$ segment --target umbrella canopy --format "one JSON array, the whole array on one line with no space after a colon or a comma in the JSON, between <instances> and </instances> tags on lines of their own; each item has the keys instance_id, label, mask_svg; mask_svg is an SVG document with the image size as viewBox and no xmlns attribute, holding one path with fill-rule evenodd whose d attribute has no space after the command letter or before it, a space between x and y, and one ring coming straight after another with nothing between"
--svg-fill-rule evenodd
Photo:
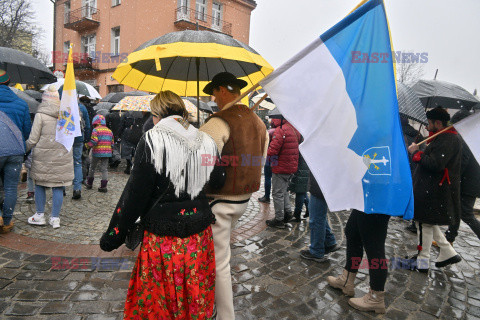
<instances>
[{"instance_id":1,"label":"umbrella canopy","mask_svg":"<svg viewBox=\"0 0 480 320\"><path fill-rule=\"evenodd\" d=\"M4 112L0 111L0 134L2 138L0 141L0 157L8 156L13 155L21 155L25 153L23 138L20 130L16 126L10 118Z\"/></svg>"},{"instance_id":2,"label":"umbrella canopy","mask_svg":"<svg viewBox=\"0 0 480 320\"><path fill-rule=\"evenodd\" d=\"M95 111L102 110L110 111L115 105L115 103L107 102L103 102L101 101L93 108Z\"/></svg>"},{"instance_id":3,"label":"umbrella canopy","mask_svg":"<svg viewBox=\"0 0 480 320\"><path fill-rule=\"evenodd\" d=\"M212 108L206 103L202 101L200 101L200 110L208 113L212 114L213 112ZM194 97L182 97L183 100L187 100L193 104L195 106L197 106L197 99Z\"/></svg>"},{"instance_id":4,"label":"umbrella canopy","mask_svg":"<svg viewBox=\"0 0 480 320\"><path fill-rule=\"evenodd\" d=\"M398 99L399 113L407 117L408 118L424 124L428 123L426 116L425 109L422 105L419 98L416 94L414 90L400 82L397 82L397 95Z\"/></svg>"},{"instance_id":5,"label":"umbrella canopy","mask_svg":"<svg viewBox=\"0 0 480 320\"><path fill-rule=\"evenodd\" d=\"M36 100L36 101L41 102L42 100L42 93L34 90L25 90L24 92L28 94L28 95Z\"/></svg>"},{"instance_id":6,"label":"umbrella canopy","mask_svg":"<svg viewBox=\"0 0 480 320\"><path fill-rule=\"evenodd\" d=\"M113 111L140 111L151 112L150 105L151 100L156 96L154 95L149 95L145 96L128 96L122 99L116 106L111 109ZM189 114L189 122L197 122L197 107L191 102L184 98L182 99Z\"/></svg>"},{"instance_id":7,"label":"umbrella canopy","mask_svg":"<svg viewBox=\"0 0 480 320\"><path fill-rule=\"evenodd\" d=\"M470 109L479 104L480 101L477 99L470 93L461 87L457 85L447 82L436 80L419 80L412 88L420 99L424 108L434 108L437 106L441 106L445 108L456 109L461 109L463 108Z\"/></svg>"},{"instance_id":8,"label":"umbrella canopy","mask_svg":"<svg viewBox=\"0 0 480 320\"><path fill-rule=\"evenodd\" d=\"M259 105L259 107L269 110L272 110L276 108L276 107L271 98L268 97L262 101ZM252 102L253 103L252 106L256 104L265 94L265 92L262 93L258 92L254 92L250 99Z\"/></svg>"},{"instance_id":9,"label":"umbrella canopy","mask_svg":"<svg viewBox=\"0 0 480 320\"><path fill-rule=\"evenodd\" d=\"M103 102L117 103L121 101L124 97L129 96L144 96L148 95L148 93L141 91L133 91L131 92L121 92L111 93L101 100Z\"/></svg>"},{"instance_id":10,"label":"umbrella canopy","mask_svg":"<svg viewBox=\"0 0 480 320\"><path fill-rule=\"evenodd\" d=\"M213 113L220 111L219 110L217 103L214 101L210 101L206 104L213 110Z\"/></svg>"},{"instance_id":11,"label":"umbrella canopy","mask_svg":"<svg viewBox=\"0 0 480 320\"><path fill-rule=\"evenodd\" d=\"M218 73L227 71L244 80L251 86L273 71L273 67L253 49L245 44L227 35L208 31L200 31L184 30L186 31L173 32L147 42L143 44L128 56L126 60L119 65L112 76L120 83L140 90L157 93L164 90L170 90L181 96L207 96L202 91L206 84ZM197 80L200 88L197 92Z\"/></svg>"},{"instance_id":12,"label":"umbrella canopy","mask_svg":"<svg viewBox=\"0 0 480 320\"><path fill-rule=\"evenodd\" d=\"M18 97L26 102L29 108L29 113L36 113L38 109L40 102L39 102L33 98L23 91L21 91L17 89L12 87L13 88L10 88Z\"/></svg>"},{"instance_id":13,"label":"umbrella canopy","mask_svg":"<svg viewBox=\"0 0 480 320\"><path fill-rule=\"evenodd\" d=\"M87 83L77 80L75 81L77 93L79 95L83 95L88 97L91 99L101 99L101 97L97 90L94 87ZM65 80L66 79L62 78L56 82L52 84L60 91L63 90L63 85ZM46 85L41 88L42 91L45 91L48 87L50 85Z\"/></svg>"},{"instance_id":14,"label":"umbrella canopy","mask_svg":"<svg viewBox=\"0 0 480 320\"><path fill-rule=\"evenodd\" d=\"M0 47L0 69L4 69L8 74L12 83L33 84L35 85L40 84L45 84L55 82L56 78L50 70L39 60L28 54L21 51L9 48Z\"/></svg>"}]
</instances>

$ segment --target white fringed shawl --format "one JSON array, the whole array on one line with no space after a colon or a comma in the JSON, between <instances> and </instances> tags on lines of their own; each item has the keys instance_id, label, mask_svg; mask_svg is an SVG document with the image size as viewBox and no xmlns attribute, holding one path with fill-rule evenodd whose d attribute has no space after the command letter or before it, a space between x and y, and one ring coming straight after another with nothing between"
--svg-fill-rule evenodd
<instances>
[{"instance_id":1,"label":"white fringed shawl","mask_svg":"<svg viewBox=\"0 0 480 320\"><path fill-rule=\"evenodd\" d=\"M204 186L208 181L211 173L214 169L214 165L202 165L202 155L218 156L218 151L215 142L211 137L190 125L186 128L174 118L182 118L178 116L171 116L161 120L150 130L146 134L146 142L151 151L151 158L156 170L160 174L165 173L175 187L176 197L185 192L193 199L201 192Z\"/></svg>"}]
</instances>

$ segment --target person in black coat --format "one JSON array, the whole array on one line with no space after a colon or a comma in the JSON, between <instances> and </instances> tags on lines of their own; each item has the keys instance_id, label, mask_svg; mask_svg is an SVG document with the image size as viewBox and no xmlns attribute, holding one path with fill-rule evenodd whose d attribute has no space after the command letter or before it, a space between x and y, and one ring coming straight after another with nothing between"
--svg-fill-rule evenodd
<instances>
[{"instance_id":1,"label":"person in black coat","mask_svg":"<svg viewBox=\"0 0 480 320\"><path fill-rule=\"evenodd\" d=\"M436 241L440 249L436 264L437 268L460 262L461 258L446 239L438 225L449 225L455 215L459 215L460 209L460 166L462 146L456 130L452 129L442 133L430 141L424 152L420 151L418 144L412 143L407 149L413 156L413 161L418 163L413 176L414 208L414 218L417 224L419 240L417 260L417 270L428 273L432 240ZM438 107L427 112L428 125L427 129L431 135L447 127L450 116L445 109Z\"/></svg>"},{"instance_id":2,"label":"person in black coat","mask_svg":"<svg viewBox=\"0 0 480 320\"><path fill-rule=\"evenodd\" d=\"M446 233L446 237L449 242L453 243L457 235L460 224L460 219L464 221L480 239L480 222L475 217L473 210L476 198L480 197L480 166L473 155L470 149L462 138L461 180L460 188L461 204L460 216L455 216ZM470 115L470 112L466 110L461 110L452 117L452 123L455 123L465 118Z\"/></svg>"},{"instance_id":3,"label":"person in black coat","mask_svg":"<svg viewBox=\"0 0 480 320\"><path fill-rule=\"evenodd\" d=\"M309 216L309 197L307 193L308 189L310 171L303 157L300 152L299 157L298 168L291 181L289 186L289 190L295 193L295 202L294 217L296 222L301 222L301 214L304 203L306 208L305 218Z\"/></svg>"},{"instance_id":4,"label":"person in black coat","mask_svg":"<svg viewBox=\"0 0 480 320\"><path fill-rule=\"evenodd\" d=\"M121 161L120 152L120 134L122 123L120 112L116 111L110 111L105 117L107 126L112 132L114 136L114 143L113 147L112 156L110 159L110 168L117 168Z\"/></svg>"}]
</instances>

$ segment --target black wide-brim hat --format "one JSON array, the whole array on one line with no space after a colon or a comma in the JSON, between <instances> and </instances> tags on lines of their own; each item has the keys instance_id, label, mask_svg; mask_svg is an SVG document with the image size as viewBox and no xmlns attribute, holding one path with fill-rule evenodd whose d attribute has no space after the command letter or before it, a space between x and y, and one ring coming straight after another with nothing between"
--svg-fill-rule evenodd
<instances>
[{"instance_id":1,"label":"black wide-brim hat","mask_svg":"<svg viewBox=\"0 0 480 320\"><path fill-rule=\"evenodd\" d=\"M204 87L203 92L210 95L213 95L213 89L218 87L221 86L235 85L239 87L241 89L247 86L248 83L244 80L238 79L232 74L228 72L222 72L217 74L213 77L211 82L210 82Z\"/></svg>"}]
</instances>

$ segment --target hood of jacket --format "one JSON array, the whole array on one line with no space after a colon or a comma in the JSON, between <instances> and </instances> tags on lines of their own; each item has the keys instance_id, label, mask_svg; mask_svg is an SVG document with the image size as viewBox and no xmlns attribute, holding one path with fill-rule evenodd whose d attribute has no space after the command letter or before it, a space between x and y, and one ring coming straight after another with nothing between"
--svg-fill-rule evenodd
<instances>
[{"instance_id":1,"label":"hood of jacket","mask_svg":"<svg viewBox=\"0 0 480 320\"><path fill-rule=\"evenodd\" d=\"M106 125L106 121L104 116L102 115L97 115L93 118L92 125L94 126L98 125L102 125L104 126Z\"/></svg>"},{"instance_id":2,"label":"hood of jacket","mask_svg":"<svg viewBox=\"0 0 480 320\"><path fill-rule=\"evenodd\" d=\"M271 124L273 128L276 128L281 126L282 125L286 124L288 121L283 118L281 119L273 118L275 119L271 119Z\"/></svg>"},{"instance_id":3,"label":"hood of jacket","mask_svg":"<svg viewBox=\"0 0 480 320\"><path fill-rule=\"evenodd\" d=\"M58 117L60 106L59 104L47 102L43 102L39 105L37 113L40 113L45 114L51 116L55 118L59 118Z\"/></svg>"},{"instance_id":4,"label":"hood of jacket","mask_svg":"<svg viewBox=\"0 0 480 320\"><path fill-rule=\"evenodd\" d=\"M7 86L5 85L0 85L0 103L2 102L6 103L10 103L14 101L19 100L23 101Z\"/></svg>"}]
</instances>

